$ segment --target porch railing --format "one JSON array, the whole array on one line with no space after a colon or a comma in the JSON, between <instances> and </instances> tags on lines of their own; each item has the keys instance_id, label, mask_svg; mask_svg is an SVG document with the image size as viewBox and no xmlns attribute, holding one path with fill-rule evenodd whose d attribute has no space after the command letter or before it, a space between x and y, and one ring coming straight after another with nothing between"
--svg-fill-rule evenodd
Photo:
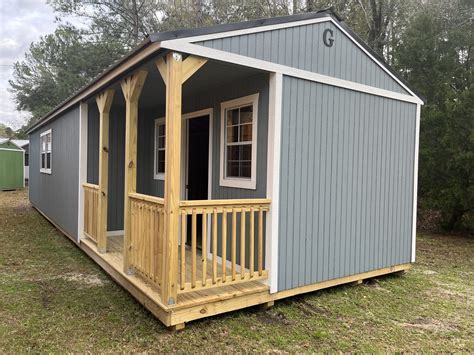
<instances>
[{"instance_id":1,"label":"porch railing","mask_svg":"<svg viewBox=\"0 0 474 355\"><path fill-rule=\"evenodd\" d=\"M178 292L186 292L254 280L267 278L268 272L264 268L264 217L269 210L271 201L267 199L247 199L245 200L217 200L181 201L180 205L181 225L181 243L179 249L179 285ZM202 247L200 260L198 260L197 240L198 216L201 216L201 225ZM191 234L190 249L190 257L186 252L187 247L184 241L187 231L188 218L190 221ZM208 237L210 241L210 250L208 250ZM236 254L239 247L239 255Z\"/></svg>"},{"instance_id":2,"label":"porch railing","mask_svg":"<svg viewBox=\"0 0 474 355\"><path fill-rule=\"evenodd\" d=\"M92 184L87 183L83 184L84 190L84 234L89 238L96 242L98 237L98 215L99 193L99 186Z\"/></svg>"},{"instance_id":3,"label":"porch railing","mask_svg":"<svg viewBox=\"0 0 474 355\"><path fill-rule=\"evenodd\" d=\"M130 266L143 277L159 286L162 274L164 219L164 200L161 198L135 193L129 193L131 212L130 255Z\"/></svg>"}]
</instances>

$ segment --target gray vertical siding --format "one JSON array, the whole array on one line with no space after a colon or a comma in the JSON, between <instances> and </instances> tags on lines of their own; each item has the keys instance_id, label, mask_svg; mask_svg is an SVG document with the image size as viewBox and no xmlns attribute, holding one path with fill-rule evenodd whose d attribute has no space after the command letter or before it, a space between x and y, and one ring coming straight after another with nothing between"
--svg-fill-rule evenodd
<instances>
[{"instance_id":1,"label":"gray vertical siding","mask_svg":"<svg viewBox=\"0 0 474 355\"><path fill-rule=\"evenodd\" d=\"M137 191L141 193L160 197L164 197L164 181L154 179L154 120L165 116L164 107L160 106L153 110L139 110L138 117L138 131L137 164Z\"/></svg>"},{"instance_id":2,"label":"gray vertical siding","mask_svg":"<svg viewBox=\"0 0 474 355\"><path fill-rule=\"evenodd\" d=\"M348 37L331 22L325 22L316 24L293 27L257 33L204 41L195 43L204 46L292 67L380 88L401 93L408 93L394 79L369 57ZM332 47L325 46L323 42L323 33L325 29L333 30L335 42Z\"/></svg>"},{"instance_id":3,"label":"gray vertical siding","mask_svg":"<svg viewBox=\"0 0 474 355\"><path fill-rule=\"evenodd\" d=\"M410 262L416 105L284 76L283 85L280 195L278 289L283 290L398 264Z\"/></svg>"},{"instance_id":4,"label":"gray vertical siding","mask_svg":"<svg viewBox=\"0 0 474 355\"><path fill-rule=\"evenodd\" d=\"M114 100L114 105L111 110L109 118L109 164L108 189L109 193L108 214L107 229L111 231L123 229L124 189L124 168L125 146L125 111L122 105L118 105L119 99L118 94ZM87 182L95 184L98 184L99 146L99 112L95 103L88 104L88 123L87 176Z\"/></svg>"},{"instance_id":5,"label":"gray vertical siding","mask_svg":"<svg viewBox=\"0 0 474 355\"><path fill-rule=\"evenodd\" d=\"M78 208L78 188L79 178L78 174L79 158L79 106L75 107L30 134L30 160L29 183L29 196L31 203L39 209L73 238L77 238ZM40 173L40 133L52 128L52 174Z\"/></svg>"},{"instance_id":6,"label":"gray vertical siding","mask_svg":"<svg viewBox=\"0 0 474 355\"><path fill-rule=\"evenodd\" d=\"M240 81L238 85L228 85L217 88L211 92L204 92L201 94L183 99L183 112L191 112L212 107L214 119L213 126L212 161L212 199L219 199L262 198L266 197L266 182L268 126L269 84L269 77L267 74L259 75ZM220 103L226 101L253 94L259 93L257 132L257 179L256 190L233 188L219 186L220 162L221 113Z\"/></svg>"},{"instance_id":7,"label":"gray vertical siding","mask_svg":"<svg viewBox=\"0 0 474 355\"><path fill-rule=\"evenodd\" d=\"M267 141L268 135L268 111L269 99L268 74L257 75L242 81L237 85L226 85L191 96L186 96L186 85L183 91L183 114L209 108L213 108L212 167L212 199L264 198L266 194ZM223 187L219 185L220 159L220 143L221 113L220 106L221 102L227 101L259 92L257 143L257 190ZM163 106L153 110L139 110L138 136L137 188L138 192L162 197L164 189L163 181L153 179L154 119L164 117L165 113Z\"/></svg>"}]
</instances>

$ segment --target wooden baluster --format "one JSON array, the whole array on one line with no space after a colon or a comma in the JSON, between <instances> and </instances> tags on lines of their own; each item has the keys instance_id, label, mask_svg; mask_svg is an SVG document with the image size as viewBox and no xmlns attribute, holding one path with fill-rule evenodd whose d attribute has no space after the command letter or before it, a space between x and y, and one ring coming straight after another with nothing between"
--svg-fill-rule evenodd
<instances>
[{"instance_id":1,"label":"wooden baluster","mask_svg":"<svg viewBox=\"0 0 474 355\"><path fill-rule=\"evenodd\" d=\"M144 254L144 262L143 264L146 276L149 277L149 272L148 265L150 248L149 247L149 234L150 228L149 209L149 205L145 203L144 206L144 224L146 227L144 231L144 238L143 242Z\"/></svg>"},{"instance_id":2,"label":"wooden baluster","mask_svg":"<svg viewBox=\"0 0 474 355\"><path fill-rule=\"evenodd\" d=\"M161 268L163 255L162 254L163 231L164 223L163 208L161 205L158 210L158 224L157 245L158 252L155 256L156 260L156 278L158 283L161 287L161 273L162 269Z\"/></svg>"},{"instance_id":3,"label":"wooden baluster","mask_svg":"<svg viewBox=\"0 0 474 355\"><path fill-rule=\"evenodd\" d=\"M213 231L212 229L212 241L213 247L212 245L213 255L212 281L214 285L217 281L217 216L218 216L216 207L215 209L214 207L213 215L212 224Z\"/></svg>"},{"instance_id":4,"label":"wooden baluster","mask_svg":"<svg viewBox=\"0 0 474 355\"><path fill-rule=\"evenodd\" d=\"M185 287L185 279L186 281L185 274L185 253L186 231L186 223L187 215L185 210L182 211L181 226L181 243L180 247L181 253L181 275L180 282L181 289L182 291Z\"/></svg>"},{"instance_id":5,"label":"wooden baluster","mask_svg":"<svg viewBox=\"0 0 474 355\"><path fill-rule=\"evenodd\" d=\"M191 242L192 254L191 263L192 261L191 270L191 286L194 288L196 285L196 238L197 220L196 211L197 210L193 209L192 214L192 238Z\"/></svg>"},{"instance_id":6,"label":"wooden baluster","mask_svg":"<svg viewBox=\"0 0 474 355\"><path fill-rule=\"evenodd\" d=\"M135 234L136 223L136 219L135 202L132 200L130 204L131 212L130 226L131 230L131 237L133 243L133 237ZM130 256L130 261L131 265L135 265L134 254L132 251L129 256Z\"/></svg>"},{"instance_id":7,"label":"wooden baluster","mask_svg":"<svg viewBox=\"0 0 474 355\"><path fill-rule=\"evenodd\" d=\"M204 207L202 214L202 244L201 248L202 252L202 285L204 286L206 285L207 275L207 269L206 271L207 265L207 212L205 208Z\"/></svg>"},{"instance_id":8,"label":"wooden baluster","mask_svg":"<svg viewBox=\"0 0 474 355\"><path fill-rule=\"evenodd\" d=\"M231 259L232 257L232 280L233 282L236 278L236 222L237 224L236 217L236 212L235 207L233 207L232 212L232 251L231 249L232 254Z\"/></svg>"},{"instance_id":9,"label":"wooden baluster","mask_svg":"<svg viewBox=\"0 0 474 355\"><path fill-rule=\"evenodd\" d=\"M143 259L142 239L143 229L144 225L143 224L143 206L140 202L140 204L138 204L138 211L137 216L138 230L137 235L135 239L130 241L131 243L135 242L135 245L132 244L132 248L133 250L134 248L137 253L137 261L136 266L137 266L141 269L141 262Z\"/></svg>"},{"instance_id":10,"label":"wooden baluster","mask_svg":"<svg viewBox=\"0 0 474 355\"><path fill-rule=\"evenodd\" d=\"M262 275L263 267L263 210L261 206L259 207L258 228L258 271L260 277Z\"/></svg>"},{"instance_id":11,"label":"wooden baluster","mask_svg":"<svg viewBox=\"0 0 474 355\"><path fill-rule=\"evenodd\" d=\"M254 251L255 247L254 238L254 227L255 229L254 217L255 213L254 212L254 207L250 207L250 234L249 249L250 247L249 254L249 266L250 278L253 278L254 274L254 256L255 258Z\"/></svg>"},{"instance_id":12,"label":"wooden baluster","mask_svg":"<svg viewBox=\"0 0 474 355\"><path fill-rule=\"evenodd\" d=\"M246 211L245 213L244 207L242 207L241 214L241 220L240 251L240 260L241 274L241 278L244 279L245 275L245 245L246 247L245 239L246 229L245 231L246 225Z\"/></svg>"},{"instance_id":13,"label":"wooden baluster","mask_svg":"<svg viewBox=\"0 0 474 355\"><path fill-rule=\"evenodd\" d=\"M225 283L226 281L226 277L227 265L226 266L227 257L227 212L225 208L223 208L222 219L222 242L221 240L222 246L222 282Z\"/></svg>"},{"instance_id":14,"label":"wooden baluster","mask_svg":"<svg viewBox=\"0 0 474 355\"><path fill-rule=\"evenodd\" d=\"M152 239L153 243L152 264L152 268L153 282L157 283L157 274L156 272L157 268L156 268L158 252L158 208L154 205L153 212L153 220Z\"/></svg>"}]
</instances>

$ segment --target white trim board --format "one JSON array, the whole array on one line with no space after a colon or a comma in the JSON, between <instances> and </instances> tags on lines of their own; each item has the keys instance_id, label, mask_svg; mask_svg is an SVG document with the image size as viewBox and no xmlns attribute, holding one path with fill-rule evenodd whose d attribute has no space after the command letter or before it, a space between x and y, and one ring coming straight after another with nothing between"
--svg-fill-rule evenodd
<instances>
[{"instance_id":1,"label":"white trim board","mask_svg":"<svg viewBox=\"0 0 474 355\"><path fill-rule=\"evenodd\" d=\"M421 105L417 105L416 113L416 117L415 144L414 163L413 188L413 206L412 237L411 258L411 262L415 262L416 254L416 237L417 215L417 199L418 181L419 145L420 120L421 118Z\"/></svg>"},{"instance_id":2,"label":"white trim board","mask_svg":"<svg viewBox=\"0 0 474 355\"><path fill-rule=\"evenodd\" d=\"M248 67L286 75L302 79L351 90L411 103L420 104L424 103L417 97L399 93L349 81L283 65L269 62L232 53L220 50L209 48L203 46L190 43L179 42L175 40L161 42L162 47L175 51L183 52L207 58L240 65Z\"/></svg>"},{"instance_id":3,"label":"white trim board","mask_svg":"<svg viewBox=\"0 0 474 355\"><path fill-rule=\"evenodd\" d=\"M253 27L242 29L228 31L196 36L186 37L177 39L174 41L179 41L185 43L191 43L217 39L232 37L263 32L282 29L313 24L331 21L331 17L318 17L320 18L307 19L309 20L292 21L283 23Z\"/></svg>"},{"instance_id":4,"label":"white trim board","mask_svg":"<svg viewBox=\"0 0 474 355\"><path fill-rule=\"evenodd\" d=\"M4 148L0 148L0 151L9 151L22 152L24 153L25 151L24 150L20 148L21 149L16 149Z\"/></svg>"},{"instance_id":5,"label":"white trim board","mask_svg":"<svg viewBox=\"0 0 474 355\"><path fill-rule=\"evenodd\" d=\"M394 80L404 89L409 92L412 96L417 98L421 101L415 93L395 75L388 69L363 46L356 40L335 20L331 17L323 17L314 19L289 22L273 25L262 26L239 30L229 31L212 34L197 36L165 41L161 42L161 45L166 48L167 43L171 41L177 43L186 44L216 39L226 38L249 34L264 32L281 29L301 26L325 22L330 22L338 28L341 32L370 58L374 62Z\"/></svg>"},{"instance_id":6,"label":"white trim board","mask_svg":"<svg viewBox=\"0 0 474 355\"><path fill-rule=\"evenodd\" d=\"M87 153L88 131L88 104L85 102L80 102L79 109L79 171L78 175L79 179L78 184L78 225L77 240L79 243L83 236L84 222L84 198L85 200L84 193L83 184L87 182Z\"/></svg>"},{"instance_id":7,"label":"white trim board","mask_svg":"<svg viewBox=\"0 0 474 355\"><path fill-rule=\"evenodd\" d=\"M269 110L268 139L267 178L267 197L271 199L271 206L270 210L267 214L266 225L266 235L265 260L266 268L269 272L270 293L274 293L278 292L278 249L279 227L279 198L280 178L281 128L283 75L272 73L269 80Z\"/></svg>"}]
</instances>

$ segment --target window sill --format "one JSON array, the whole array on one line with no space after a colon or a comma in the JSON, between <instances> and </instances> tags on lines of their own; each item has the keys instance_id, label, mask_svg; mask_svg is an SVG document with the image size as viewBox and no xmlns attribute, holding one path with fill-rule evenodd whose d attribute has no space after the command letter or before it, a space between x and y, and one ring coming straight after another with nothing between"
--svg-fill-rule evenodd
<instances>
[{"instance_id":1,"label":"window sill","mask_svg":"<svg viewBox=\"0 0 474 355\"><path fill-rule=\"evenodd\" d=\"M154 175L154 180L158 180L163 181L165 180L165 174L163 173L158 174Z\"/></svg>"},{"instance_id":2,"label":"window sill","mask_svg":"<svg viewBox=\"0 0 474 355\"><path fill-rule=\"evenodd\" d=\"M220 186L224 187L237 188L243 189L256 190L256 182L257 181L248 179L228 178L221 178L220 181Z\"/></svg>"},{"instance_id":3,"label":"window sill","mask_svg":"<svg viewBox=\"0 0 474 355\"><path fill-rule=\"evenodd\" d=\"M40 173L51 175L52 173L51 169L40 169Z\"/></svg>"}]
</instances>

